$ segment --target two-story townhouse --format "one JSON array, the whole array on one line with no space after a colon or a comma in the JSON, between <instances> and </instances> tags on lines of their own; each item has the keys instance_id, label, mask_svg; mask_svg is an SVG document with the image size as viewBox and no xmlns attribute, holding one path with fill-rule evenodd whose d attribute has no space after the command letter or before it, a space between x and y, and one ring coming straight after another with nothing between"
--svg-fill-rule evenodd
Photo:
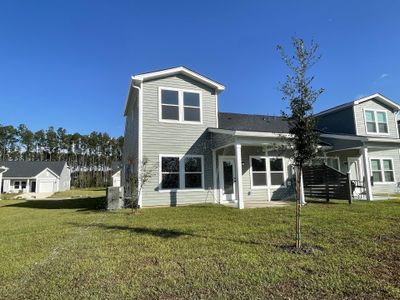
<instances>
[{"instance_id":1,"label":"two-story townhouse","mask_svg":"<svg viewBox=\"0 0 400 300\"><path fill-rule=\"evenodd\" d=\"M288 136L289 127L286 121L280 117L231 113L219 113L218 108L218 95L226 89L219 83L184 67L178 67L169 69L141 74L132 77L125 108L125 140L123 157L124 163L122 182L128 196L130 192L130 177L138 175L146 161L146 169L151 171L151 176L140 191L139 206L171 206L198 203L234 203L240 208L252 204L293 197L293 168L284 138ZM343 172L350 172L353 179L358 182L358 193L367 199L373 199L373 193L394 192L399 178L395 171L399 169L399 144L396 116L399 106L383 96L376 94L320 113L318 127L322 131L320 148L323 158L328 165ZM374 177L373 184L369 174Z\"/></svg>"},{"instance_id":2,"label":"two-story townhouse","mask_svg":"<svg viewBox=\"0 0 400 300\"><path fill-rule=\"evenodd\" d=\"M325 153L336 160L341 172L350 172L350 177L360 187L356 191L361 198L372 200L374 195L385 193L393 193L397 192L400 175L400 143L397 117L400 107L397 103L377 93L366 97L337 106L317 114L318 120L318 127L322 132L321 139L331 144L332 148Z\"/></svg>"}]
</instances>

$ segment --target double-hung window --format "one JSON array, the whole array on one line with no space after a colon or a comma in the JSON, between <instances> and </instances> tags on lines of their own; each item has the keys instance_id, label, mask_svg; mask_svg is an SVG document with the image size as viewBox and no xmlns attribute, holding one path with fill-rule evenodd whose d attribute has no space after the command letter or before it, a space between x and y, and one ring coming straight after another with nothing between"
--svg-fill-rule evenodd
<instances>
[{"instance_id":1,"label":"double-hung window","mask_svg":"<svg viewBox=\"0 0 400 300\"><path fill-rule=\"evenodd\" d=\"M196 91L179 90L164 88L160 88L160 107L161 105L160 119L163 121L168 121L186 123L201 123L202 121L201 97L201 93Z\"/></svg>"},{"instance_id":2,"label":"double-hung window","mask_svg":"<svg viewBox=\"0 0 400 300\"><path fill-rule=\"evenodd\" d=\"M161 90L161 115L163 120L175 120L179 121L180 116L179 107L179 95L178 91L172 90L163 90L165 89Z\"/></svg>"},{"instance_id":3,"label":"double-hung window","mask_svg":"<svg viewBox=\"0 0 400 300\"><path fill-rule=\"evenodd\" d=\"M164 189L178 189L180 186L180 158L177 156L170 156L168 157L162 157L161 162L161 188Z\"/></svg>"},{"instance_id":4,"label":"double-hung window","mask_svg":"<svg viewBox=\"0 0 400 300\"><path fill-rule=\"evenodd\" d=\"M387 134L388 132L388 128L387 113L384 111L369 110L365 110L364 112L365 116L366 128L367 133L372 133Z\"/></svg>"},{"instance_id":5,"label":"double-hung window","mask_svg":"<svg viewBox=\"0 0 400 300\"><path fill-rule=\"evenodd\" d=\"M270 186L285 186L285 179L284 162L283 158L279 157L251 157L251 169L252 187L256 188L260 188Z\"/></svg>"},{"instance_id":6,"label":"double-hung window","mask_svg":"<svg viewBox=\"0 0 400 300\"><path fill-rule=\"evenodd\" d=\"M270 167L270 174L271 186L280 186L285 184L284 175L283 159L281 158L271 158L269 159Z\"/></svg>"},{"instance_id":7,"label":"double-hung window","mask_svg":"<svg viewBox=\"0 0 400 300\"><path fill-rule=\"evenodd\" d=\"M188 156L183 158L184 160L185 166L184 174L185 172L185 187L186 189L191 188L202 188L202 159L203 158L199 157Z\"/></svg>"},{"instance_id":8,"label":"double-hung window","mask_svg":"<svg viewBox=\"0 0 400 300\"><path fill-rule=\"evenodd\" d=\"M14 189L19 189L20 187L20 182L19 181L15 181L14 184Z\"/></svg>"},{"instance_id":9,"label":"double-hung window","mask_svg":"<svg viewBox=\"0 0 400 300\"><path fill-rule=\"evenodd\" d=\"M255 157L251 159L252 169L252 182L253 186L258 187L267 186L267 178L266 159L264 158L255 158Z\"/></svg>"},{"instance_id":10,"label":"double-hung window","mask_svg":"<svg viewBox=\"0 0 400 300\"><path fill-rule=\"evenodd\" d=\"M161 160L160 185L161 190L195 189L203 189L203 156L197 155L177 155L175 156L161 156Z\"/></svg>"},{"instance_id":11,"label":"double-hung window","mask_svg":"<svg viewBox=\"0 0 400 300\"><path fill-rule=\"evenodd\" d=\"M390 159L371 159L371 169L374 182L394 182L394 176L393 161Z\"/></svg>"}]
</instances>

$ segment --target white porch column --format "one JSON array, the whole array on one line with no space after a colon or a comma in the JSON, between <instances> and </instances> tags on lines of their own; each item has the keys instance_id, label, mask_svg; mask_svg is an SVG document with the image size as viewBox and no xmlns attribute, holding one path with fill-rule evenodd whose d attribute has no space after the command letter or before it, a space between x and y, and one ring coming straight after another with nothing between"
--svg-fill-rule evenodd
<instances>
[{"instance_id":1,"label":"white porch column","mask_svg":"<svg viewBox=\"0 0 400 300\"><path fill-rule=\"evenodd\" d=\"M30 181L31 180L27 179L26 188L27 193L31 192L30 191Z\"/></svg>"},{"instance_id":2,"label":"white porch column","mask_svg":"<svg viewBox=\"0 0 400 300\"><path fill-rule=\"evenodd\" d=\"M238 209L243 209L244 207L243 195L242 176L242 159L241 148L241 144L236 143L235 146L235 152L236 172L236 173L237 193Z\"/></svg>"},{"instance_id":3,"label":"white porch column","mask_svg":"<svg viewBox=\"0 0 400 300\"><path fill-rule=\"evenodd\" d=\"M303 172L301 172L300 177L300 201L301 205L305 205L306 204L304 192L304 187L303 176Z\"/></svg>"},{"instance_id":4,"label":"white porch column","mask_svg":"<svg viewBox=\"0 0 400 300\"><path fill-rule=\"evenodd\" d=\"M363 163L364 175L365 180L364 181L366 190L366 194L367 200L373 200L372 190L371 183L371 175L370 171L369 162L368 148L365 146L363 146L361 150Z\"/></svg>"},{"instance_id":5,"label":"white porch column","mask_svg":"<svg viewBox=\"0 0 400 300\"><path fill-rule=\"evenodd\" d=\"M216 150L212 150L212 155L213 173L213 187L214 191L213 192L214 198L214 202L216 203L220 203L217 183L217 167L216 154Z\"/></svg>"}]
</instances>

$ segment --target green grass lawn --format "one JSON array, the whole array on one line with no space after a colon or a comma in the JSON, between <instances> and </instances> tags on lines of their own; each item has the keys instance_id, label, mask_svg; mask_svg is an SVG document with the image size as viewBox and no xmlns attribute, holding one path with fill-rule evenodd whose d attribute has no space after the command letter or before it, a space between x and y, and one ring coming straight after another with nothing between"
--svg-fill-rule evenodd
<instances>
[{"instance_id":1,"label":"green grass lawn","mask_svg":"<svg viewBox=\"0 0 400 300\"><path fill-rule=\"evenodd\" d=\"M114 212L95 211L97 198L83 199L19 201L13 200L0 201L0 299L117 299L130 298L153 299L201 298L222 299L228 298L301 299L400 299L400 200L373 202L356 202L350 206L346 202L320 203L310 203L303 210L303 241L308 247L312 246L316 251L308 254L289 253L284 247L293 244L294 228L294 206L271 208L239 210L215 205L166 208L143 209L136 215L132 215L129 210Z\"/></svg>"},{"instance_id":2,"label":"green grass lawn","mask_svg":"<svg viewBox=\"0 0 400 300\"><path fill-rule=\"evenodd\" d=\"M104 188L89 188L85 189L73 189L65 191L59 192L54 193L50 198L87 198L100 197L104 197L106 193L106 189Z\"/></svg>"}]
</instances>

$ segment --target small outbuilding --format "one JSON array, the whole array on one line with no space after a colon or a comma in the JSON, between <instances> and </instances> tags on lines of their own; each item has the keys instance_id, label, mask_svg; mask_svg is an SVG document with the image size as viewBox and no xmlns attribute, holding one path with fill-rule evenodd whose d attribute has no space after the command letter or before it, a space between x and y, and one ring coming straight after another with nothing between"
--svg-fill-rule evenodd
<instances>
[{"instance_id":1,"label":"small outbuilding","mask_svg":"<svg viewBox=\"0 0 400 300\"><path fill-rule=\"evenodd\" d=\"M113 162L111 168L112 186L115 187L120 187L121 185L121 162L117 161L119 162Z\"/></svg>"},{"instance_id":2,"label":"small outbuilding","mask_svg":"<svg viewBox=\"0 0 400 300\"><path fill-rule=\"evenodd\" d=\"M7 170L2 174L1 187L1 193L51 193L68 190L70 189L71 173L69 166L65 161L0 161L0 166L5 168Z\"/></svg>"}]
</instances>

